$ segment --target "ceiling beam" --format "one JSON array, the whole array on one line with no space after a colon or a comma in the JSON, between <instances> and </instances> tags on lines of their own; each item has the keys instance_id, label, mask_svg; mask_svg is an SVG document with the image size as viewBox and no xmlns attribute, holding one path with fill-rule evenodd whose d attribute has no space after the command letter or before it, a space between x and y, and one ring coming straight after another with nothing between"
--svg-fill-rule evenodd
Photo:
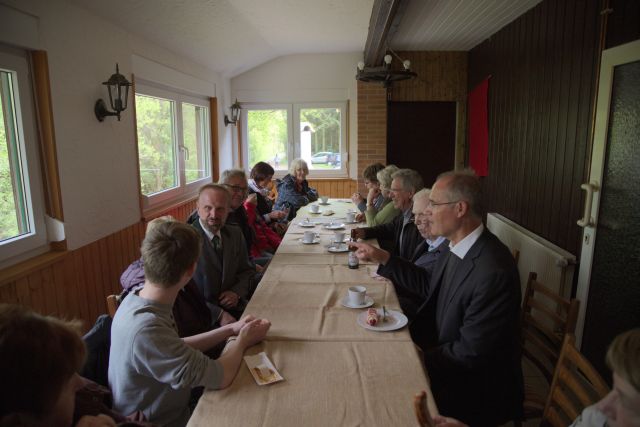
<instances>
[{"instance_id":1,"label":"ceiling beam","mask_svg":"<svg viewBox=\"0 0 640 427\"><path fill-rule=\"evenodd\" d=\"M364 52L364 61L367 66L375 66L381 63L387 47L387 38L391 35L390 31L397 26L397 21L402 14L397 12L403 11L402 4L406 6L407 0L375 0L374 3L370 20L369 29ZM396 23L394 27L394 20Z\"/></svg>"}]
</instances>

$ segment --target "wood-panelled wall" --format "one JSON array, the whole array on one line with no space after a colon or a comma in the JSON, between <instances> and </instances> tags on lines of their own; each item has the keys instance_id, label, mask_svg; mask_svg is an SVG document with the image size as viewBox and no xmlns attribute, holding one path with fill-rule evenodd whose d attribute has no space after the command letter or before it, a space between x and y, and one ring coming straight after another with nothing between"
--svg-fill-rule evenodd
<instances>
[{"instance_id":1,"label":"wood-panelled wall","mask_svg":"<svg viewBox=\"0 0 640 427\"><path fill-rule=\"evenodd\" d=\"M356 191L357 185L355 180L347 179L323 179L321 180L309 180L309 185L317 190L320 196L327 196L333 198L350 198L352 194Z\"/></svg>"},{"instance_id":2,"label":"wood-panelled wall","mask_svg":"<svg viewBox=\"0 0 640 427\"><path fill-rule=\"evenodd\" d=\"M19 277L12 277L7 280L0 280L0 302L25 305L40 313L82 320L86 331L92 326L98 315L106 313L106 296L122 291L119 282L120 275L129 264L140 257L139 249L145 233L145 222L141 221L78 249L67 251L53 262L30 270ZM162 214L174 216L178 220L185 220L195 207L195 199L168 210Z\"/></svg>"},{"instance_id":3,"label":"wood-panelled wall","mask_svg":"<svg viewBox=\"0 0 640 427\"><path fill-rule=\"evenodd\" d=\"M469 89L491 75L489 86L489 176L484 179L485 201L488 210L500 213L574 254L579 255L581 232L575 221L581 217L583 196L579 186L585 179L589 160L594 94L599 54L600 16L599 1L585 0L545 0L471 51L469 57Z\"/></svg>"}]
</instances>

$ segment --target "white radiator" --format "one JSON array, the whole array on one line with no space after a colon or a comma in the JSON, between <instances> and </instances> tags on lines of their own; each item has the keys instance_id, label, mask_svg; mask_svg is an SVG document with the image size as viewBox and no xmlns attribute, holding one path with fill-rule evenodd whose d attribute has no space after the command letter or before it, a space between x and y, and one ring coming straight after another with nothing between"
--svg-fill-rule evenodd
<instances>
[{"instance_id":1,"label":"white radiator","mask_svg":"<svg viewBox=\"0 0 640 427\"><path fill-rule=\"evenodd\" d=\"M566 298L570 298L572 284L576 260L575 256L531 232L514 222L496 213L488 213L487 218L487 227L493 233L513 252L519 251L518 267L523 295L529 274L532 270L537 273L537 280Z\"/></svg>"}]
</instances>

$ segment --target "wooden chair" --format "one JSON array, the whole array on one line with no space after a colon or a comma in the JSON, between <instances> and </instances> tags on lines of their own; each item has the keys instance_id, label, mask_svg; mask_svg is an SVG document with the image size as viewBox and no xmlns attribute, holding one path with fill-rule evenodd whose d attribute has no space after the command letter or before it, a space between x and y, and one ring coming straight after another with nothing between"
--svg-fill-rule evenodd
<instances>
[{"instance_id":1,"label":"wooden chair","mask_svg":"<svg viewBox=\"0 0 640 427\"><path fill-rule=\"evenodd\" d=\"M557 427L570 425L585 407L592 405L606 396L610 391L607 385L598 373L589 362L575 347L575 337L571 334L567 334L564 341L558 363L554 373L550 392L543 413L541 425Z\"/></svg>"},{"instance_id":2,"label":"wooden chair","mask_svg":"<svg viewBox=\"0 0 640 427\"><path fill-rule=\"evenodd\" d=\"M560 355L564 337L568 334L574 334L579 306L579 301L575 299L567 300L537 281L537 276L535 272L530 272L523 302L521 322L521 334L523 363L529 363L546 381L545 385L543 380L539 385L548 388L551 384L556 364ZM534 386L534 377L525 376L524 419L541 418L547 397L543 390L536 390Z\"/></svg>"},{"instance_id":3,"label":"wooden chair","mask_svg":"<svg viewBox=\"0 0 640 427\"><path fill-rule=\"evenodd\" d=\"M108 313L112 318L114 317L120 302L120 301L118 297L120 296L116 295L111 294L113 295L108 295L106 298L107 309Z\"/></svg>"},{"instance_id":4,"label":"wooden chair","mask_svg":"<svg viewBox=\"0 0 640 427\"><path fill-rule=\"evenodd\" d=\"M429 412L427 404L427 398L426 391L423 390L415 395L414 400L414 407L416 418L418 422L420 427L433 427L433 421Z\"/></svg>"}]
</instances>

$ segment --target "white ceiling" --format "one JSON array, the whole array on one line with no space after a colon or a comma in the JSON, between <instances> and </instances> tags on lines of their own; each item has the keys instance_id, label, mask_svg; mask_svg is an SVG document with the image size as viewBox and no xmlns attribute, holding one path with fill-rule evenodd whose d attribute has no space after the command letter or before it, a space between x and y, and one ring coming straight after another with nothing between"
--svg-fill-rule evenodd
<instances>
[{"instance_id":1,"label":"white ceiling","mask_svg":"<svg viewBox=\"0 0 640 427\"><path fill-rule=\"evenodd\" d=\"M120 26L125 29L226 76L232 77L279 56L302 53L330 53L363 51L374 0L87 0L71 0L77 5ZM408 3L389 45L396 50L469 50L542 0L408 0Z\"/></svg>"},{"instance_id":2,"label":"white ceiling","mask_svg":"<svg viewBox=\"0 0 640 427\"><path fill-rule=\"evenodd\" d=\"M542 0L409 0L406 9L401 17L397 31L393 34L389 44L394 50L445 50L468 51L533 7Z\"/></svg>"}]
</instances>

